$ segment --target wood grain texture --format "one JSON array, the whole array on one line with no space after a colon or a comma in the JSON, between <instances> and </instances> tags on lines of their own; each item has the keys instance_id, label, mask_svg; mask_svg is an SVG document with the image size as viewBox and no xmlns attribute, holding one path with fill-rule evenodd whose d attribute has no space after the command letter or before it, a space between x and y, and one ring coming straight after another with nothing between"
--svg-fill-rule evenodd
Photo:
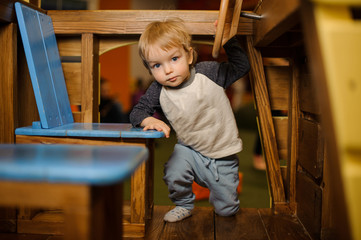
<instances>
[{"instance_id":1,"label":"wood grain texture","mask_svg":"<svg viewBox=\"0 0 361 240\"><path fill-rule=\"evenodd\" d=\"M192 216L183 220L179 222L171 223L166 223L160 239L178 240L181 239L214 239L214 213L212 208L208 208L196 207L192 212Z\"/></svg>"},{"instance_id":2,"label":"wood grain texture","mask_svg":"<svg viewBox=\"0 0 361 240\"><path fill-rule=\"evenodd\" d=\"M306 63L304 58L303 61L299 63L300 73L300 81L298 90L299 92L300 104L300 108L302 111L310 113L319 115L320 111L318 101L315 92L315 84L312 79L312 76L307 65L307 61Z\"/></svg>"},{"instance_id":3,"label":"wood grain texture","mask_svg":"<svg viewBox=\"0 0 361 240\"><path fill-rule=\"evenodd\" d=\"M0 58L0 123L0 143L14 143L14 138L15 122L17 118L16 105L17 101L16 100L16 89L17 69L16 65L17 57L17 25L12 23L8 24L0 25L0 47L1 51Z\"/></svg>"},{"instance_id":4,"label":"wood grain texture","mask_svg":"<svg viewBox=\"0 0 361 240\"><path fill-rule=\"evenodd\" d=\"M273 212L273 209L259 209L260 215L268 234L268 239L277 239L281 240L285 239L290 240L311 240L311 239L306 230L302 226L299 222L296 216L285 214Z\"/></svg>"},{"instance_id":5,"label":"wood grain texture","mask_svg":"<svg viewBox=\"0 0 361 240\"><path fill-rule=\"evenodd\" d=\"M297 182L296 186L297 190L297 197L296 195L297 203L297 215L298 217L314 240L315 239L320 238L321 229L322 201L322 189L308 176L303 172L297 171Z\"/></svg>"},{"instance_id":6,"label":"wood grain texture","mask_svg":"<svg viewBox=\"0 0 361 240\"><path fill-rule=\"evenodd\" d=\"M81 37L79 36L66 36L58 35L57 38L58 47L60 56L81 56Z\"/></svg>"},{"instance_id":7,"label":"wood grain texture","mask_svg":"<svg viewBox=\"0 0 361 240\"><path fill-rule=\"evenodd\" d=\"M165 223L163 219L165 214L173 208L172 206L156 206L156 208L154 210L153 216L151 220L150 220L147 228L146 231L145 239L160 239L164 227L166 223Z\"/></svg>"},{"instance_id":8,"label":"wood grain texture","mask_svg":"<svg viewBox=\"0 0 361 240\"><path fill-rule=\"evenodd\" d=\"M146 174L146 163L143 163L132 176L131 179L131 222L134 223L144 223L145 219L145 206L146 186L147 175ZM145 187L140 187L140 186L144 186Z\"/></svg>"},{"instance_id":9,"label":"wood grain texture","mask_svg":"<svg viewBox=\"0 0 361 240\"><path fill-rule=\"evenodd\" d=\"M82 35L82 46L81 79L82 83L81 86L83 90L87 90L81 92L81 102L82 122L87 123L95 123L99 122L99 97L99 42L96 36L87 32Z\"/></svg>"},{"instance_id":10,"label":"wood grain texture","mask_svg":"<svg viewBox=\"0 0 361 240\"><path fill-rule=\"evenodd\" d=\"M268 90L267 87L263 68L262 57L259 50L255 49L253 45L253 41L252 37L248 36L246 45L249 59L251 66L251 84L253 93L255 97L255 102L258 114L261 139L263 143L264 153L266 158L267 172L271 193L273 203L281 203L285 202L285 193L281 174L278 151L274 126L272 119Z\"/></svg>"},{"instance_id":11,"label":"wood grain texture","mask_svg":"<svg viewBox=\"0 0 361 240\"><path fill-rule=\"evenodd\" d=\"M254 240L265 239L296 239L309 240L311 239L296 217L289 214L276 212L271 209L241 209L235 216L229 217L221 217L214 214L210 215L213 211L212 207L197 207L193 216L185 220L186 222L167 223L163 221L163 216L170 208L167 206L155 206L154 217L146 235L145 240L162 239L198 239L202 240L225 239L229 240L246 239ZM206 217L210 218L213 222L212 225ZM194 223L194 225L187 227L189 223ZM208 228L207 232L202 231L204 228ZM193 218L198 220L196 221L191 219ZM195 216L200 214L202 216ZM179 233L183 231L185 233Z\"/></svg>"},{"instance_id":12,"label":"wood grain texture","mask_svg":"<svg viewBox=\"0 0 361 240\"><path fill-rule=\"evenodd\" d=\"M294 215L277 212L271 209L240 209L239 213L233 217L221 217L214 215L212 207L202 207L196 208L195 215L187 219L188 223L179 222L170 224L163 221L163 216L175 206L155 206L153 218L148 223L145 237L141 238L134 235L122 236L126 240L138 240L142 239L146 240L163 239L186 239L208 240L225 239L229 240L246 239L252 239L256 240L263 239L278 239L282 240L287 239L311 239L307 234L303 227ZM48 235L10 234L12 235L0 233L0 239L13 240L25 240L39 239L58 240L63 239L62 236L55 236L47 239ZM123 223L124 231L128 226ZM180 231L184 231L184 233L176 233ZM196 235L190 235L197 231ZM189 226L192 222L195 225ZM133 226L133 231L137 228ZM46 235L46 239L41 237ZM34 236L38 238L31 238ZM207 229L208 231L202 230ZM195 220L190 219L195 218Z\"/></svg>"},{"instance_id":13,"label":"wood grain texture","mask_svg":"<svg viewBox=\"0 0 361 240\"><path fill-rule=\"evenodd\" d=\"M260 20L255 22L254 36L254 40L255 46L260 47L264 47L270 44L283 34L289 30L296 25L299 21L298 13L300 6L300 0L290 0L284 1L270 0L265 1L261 1L255 12L263 18Z\"/></svg>"},{"instance_id":14,"label":"wood grain texture","mask_svg":"<svg viewBox=\"0 0 361 240\"><path fill-rule=\"evenodd\" d=\"M230 4L229 0L221 0L220 5L219 12L217 20L217 27L216 29L214 42L212 52L212 57L214 58L218 58L219 53L221 45L222 45L222 40L224 36L229 34L230 28L229 24L227 28L225 22L227 13L232 14L229 10L229 6Z\"/></svg>"},{"instance_id":15,"label":"wood grain texture","mask_svg":"<svg viewBox=\"0 0 361 240\"><path fill-rule=\"evenodd\" d=\"M291 72L289 67L285 66L268 66L264 68L267 81L267 85L269 92L271 108L273 110L288 110L289 93L289 89L291 76Z\"/></svg>"},{"instance_id":16,"label":"wood grain texture","mask_svg":"<svg viewBox=\"0 0 361 240\"><path fill-rule=\"evenodd\" d=\"M288 158L288 124L289 122L288 117L273 117L273 121L275 129L276 139L278 150L278 152L280 160L287 160Z\"/></svg>"},{"instance_id":17,"label":"wood grain texture","mask_svg":"<svg viewBox=\"0 0 361 240\"><path fill-rule=\"evenodd\" d=\"M82 92L82 89L81 78L82 74L81 72L82 68L81 63L62 63L65 81L68 94L70 103L72 105L81 105L82 101L82 94L78 94Z\"/></svg>"},{"instance_id":18,"label":"wood grain texture","mask_svg":"<svg viewBox=\"0 0 361 240\"><path fill-rule=\"evenodd\" d=\"M248 240L255 239L253 240L262 239L267 239L267 233L263 225L263 223L260 217L258 210L254 208L255 209L241 209L236 215L231 217L227 217L215 216L215 231L216 229L215 239L219 240L223 240L248 239Z\"/></svg>"},{"instance_id":19,"label":"wood grain texture","mask_svg":"<svg viewBox=\"0 0 361 240\"><path fill-rule=\"evenodd\" d=\"M86 199L86 195L88 191L86 187L82 186L75 185L61 184L37 183L23 182L9 182L1 181L0 184L1 192L4 194L0 200L0 204L3 206L24 206L40 208L45 207L51 208L55 208L63 206L69 201L69 196L71 196L71 200L74 205L82 205ZM26 199L26 202L23 201Z\"/></svg>"},{"instance_id":20,"label":"wood grain texture","mask_svg":"<svg viewBox=\"0 0 361 240\"><path fill-rule=\"evenodd\" d=\"M17 233L38 234L48 234L63 235L65 230L64 229L64 215L63 210L56 210L42 211L38 209L30 208L24 208L22 207L18 209L21 211L18 216L17 227Z\"/></svg>"},{"instance_id":21,"label":"wood grain texture","mask_svg":"<svg viewBox=\"0 0 361 240\"><path fill-rule=\"evenodd\" d=\"M116 34L121 34L125 35L134 34L138 35L142 33L146 26L153 21L162 21L168 18L179 18L183 20L191 35L215 35L214 22L218 16L218 11L202 11L170 10L112 10L92 11L88 10L74 11L54 11L48 11L48 15L52 17L55 31L56 34L78 34L82 32L86 32L103 35ZM240 18L237 34L250 35L253 31L253 20L245 18Z\"/></svg>"},{"instance_id":22,"label":"wood grain texture","mask_svg":"<svg viewBox=\"0 0 361 240\"><path fill-rule=\"evenodd\" d=\"M145 221L146 221L152 218L154 206L154 171L155 151L155 140L153 139L147 139L145 144L148 149L149 153L148 161L146 161L146 173L145 171L146 177L146 181L145 200Z\"/></svg>"},{"instance_id":23,"label":"wood grain texture","mask_svg":"<svg viewBox=\"0 0 361 240\"><path fill-rule=\"evenodd\" d=\"M323 168L323 158L324 152L323 139L321 135L321 127L319 123L311 121L301 118L299 121L299 146L298 159L299 163L304 169L306 171L314 177L312 178L318 179L322 178Z\"/></svg>"},{"instance_id":24,"label":"wood grain texture","mask_svg":"<svg viewBox=\"0 0 361 240\"><path fill-rule=\"evenodd\" d=\"M335 206L335 200L333 195L336 190L337 192L337 188L333 187L332 184L332 177L333 177L330 173L330 167L327 154L327 151L325 151L324 160L323 174L322 189L322 205L321 228L321 235L323 239L333 239L335 235L335 229L333 225L334 224L336 215L335 216L335 211L333 211L333 206Z\"/></svg>"},{"instance_id":25,"label":"wood grain texture","mask_svg":"<svg viewBox=\"0 0 361 240\"><path fill-rule=\"evenodd\" d=\"M288 156L287 179L287 190L288 194L287 198L290 203L291 208L294 212L296 209L296 176L297 160L299 147L299 135L298 137L299 121L300 112L299 101L298 89L300 78L300 69L298 61L293 60L291 64L292 72L292 77L290 82L289 99L289 111L288 138Z\"/></svg>"}]
</instances>

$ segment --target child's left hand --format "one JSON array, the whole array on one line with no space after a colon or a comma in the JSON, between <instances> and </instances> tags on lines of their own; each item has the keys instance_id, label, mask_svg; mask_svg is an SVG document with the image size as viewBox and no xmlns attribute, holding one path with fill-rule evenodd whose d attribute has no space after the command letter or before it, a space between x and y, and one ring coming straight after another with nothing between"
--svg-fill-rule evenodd
<instances>
[{"instance_id":1,"label":"child's left hand","mask_svg":"<svg viewBox=\"0 0 361 240\"><path fill-rule=\"evenodd\" d=\"M235 35L231 36L229 34L229 32L230 30L227 31L226 26L225 24L223 31L222 42L222 46L226 43L227 43L229 39L230 39ZM213 24L214 24L215 28L215 33L217 30L218 24L218 20L215 20Z\"/></svg>"},{"instance_id":2,"label":"child's left hand","mask_svg":"<svg viewBox=\"0 0 361 240\"><path fill-rule=\"evenodd\" d=\"M147 117L142 121L141 126L142 126L144 131L151 129L153 129L159 131L164 132L166 138L169 138L170 132L170 128L167 124L160 120L153 117Z\"/></svg>"}]
</instances>

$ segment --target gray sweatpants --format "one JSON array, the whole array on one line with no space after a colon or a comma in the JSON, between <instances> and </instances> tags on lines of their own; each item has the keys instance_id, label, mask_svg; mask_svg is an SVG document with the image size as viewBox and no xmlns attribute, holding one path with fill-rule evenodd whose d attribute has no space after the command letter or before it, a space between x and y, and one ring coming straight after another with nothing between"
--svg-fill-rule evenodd
<instances>
[{"instance_id":1,"label":"gray sweatpants","mask_svg":"<svg viewBox=\"0 0 361 240\"><path fill-rule=\"evenodd\" d=\"M206 157L190 148L180 144L176 144L173 153L164 168L164 176L163 178L168 187L169 193L169 197L176 206L180 206L192 211L194 207L195 196L192 191L192 183L194 181L201 186L206 187L210 190L209 202L213 205L216 213L222 216L230 216L235 214L239 209L239 201L237 191L237 187L239 183L238 166L238 158L236 154L220 159L214 159Z\"/></svg>"}]
</instances>

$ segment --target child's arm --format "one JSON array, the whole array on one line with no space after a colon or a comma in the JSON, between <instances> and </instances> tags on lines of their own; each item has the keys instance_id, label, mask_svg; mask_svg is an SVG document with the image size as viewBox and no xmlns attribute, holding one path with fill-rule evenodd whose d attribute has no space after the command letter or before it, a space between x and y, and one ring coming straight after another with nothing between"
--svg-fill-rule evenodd
<instances>
[{"instance_id":1,"label":"child's arm","mask_svg":"<svg viewBox=\"0 0 361 240\"><path fill-rule=\"evenodd\" d=\"M226 52L228 57L228 61L226 62L207 61L198 63L196 66L196 72L203 74L213 81L218 85L226 89L228 87L233 83L248 73L250 69L250 65L247 56L241 47L236 37L233 37L223 46Z\"/></svg>"},{"instance_id":2,"label":"child's arm","mask_svg":"<svg viewBox=\"0 0 361 240\"><path fill-rule=\"evenodd\" d=\"M231 37L233 38L229 39L223 47L225 50L229 61L220 63L218 71L218 75L216 81L216 83L220 85L225 88L229 87L232 84L239 79L247 74L250 70L250 66L247 55L241 47L239 42L236 37Z\"/></svg>"},{"instance_id":3,"label":"child's arm","mask_svg":"<svg viewBox=\"0 0 361 240\"><path fill-rule=\"evenodd\" d=\"M160 104L159 99L160 93L162 86L156 82L153 82L147 90L145 94L140 98L139 102L135 105L130 114L130 121L134 127L142 127L146 130L150 129L154 129L158 131L163 131L166 137L169 138L170 129L168 125L162 121L152 117L156 110L160 108Z\"/></svg>"}]
</instances>

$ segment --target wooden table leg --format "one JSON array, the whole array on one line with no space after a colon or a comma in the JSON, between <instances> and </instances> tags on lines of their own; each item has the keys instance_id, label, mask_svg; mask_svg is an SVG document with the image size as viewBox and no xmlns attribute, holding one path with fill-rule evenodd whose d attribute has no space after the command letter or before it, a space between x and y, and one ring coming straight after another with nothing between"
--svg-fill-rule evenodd
<instances>
[{"instance_id":1,"label":"wooden table leg","mask_svg":"<svg viewBox=\"0 0 361 240\"><path fill-rule=\"evenodd\" d=\"M72 204L70 200L68 205L64 206L65 220L65 240L77 240L82 239L86 240L91 239L101 239L118 240L122 238L122 187L121 183L116 185L104 186L88 186L84 196L79 204Z\"/></svg>"},{"instance_id":2,"label":"wooden table leg","mask_svg":"<svg viewBox=\"0 0 361 240\"><path fill-rule=\"evenodd\" d=\"M132 176L131 181L131 223L144 223L145 221L145 205L146 183L146 163L143 163L135 172Z\"/></svg>"},{"instance_id":3,"label":"wooden table leg","mask_svg":"<svg viewBox=\"0 0 361 240\"><path fill-rule=\"evenodd\" d=\"M131 179L131 223L139 223L144 224L146 219L150 219L152 214L153 202L153 193L154 169L153 165L154 157L154 139L148 140L146 145L149 151L149 156L148 161L144 163L136 170Z\"/></svg>"}]
</instances>

